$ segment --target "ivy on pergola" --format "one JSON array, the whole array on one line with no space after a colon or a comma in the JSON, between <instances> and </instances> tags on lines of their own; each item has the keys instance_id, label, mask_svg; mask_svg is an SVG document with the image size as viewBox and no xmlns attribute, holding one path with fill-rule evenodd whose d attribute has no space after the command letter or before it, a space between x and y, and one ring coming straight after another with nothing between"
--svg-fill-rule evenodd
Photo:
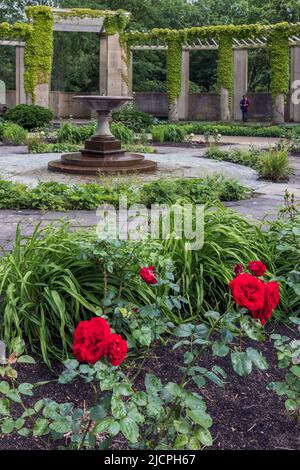
<instances>
[{"instance_id":1,"label":"ivy on pergola","mask_svg":"<svg viewBox=\"0 0 300 470\"><path fill-rule=\"evenodd\" d=\"M202 49L218 49L217 80L218 91L223 87L228 91L229 99L229 105L231 106L233 91L233 76L234 72L233 57L233 47L248 48L266 46L270 49L271 63L271 92L274 99L279 95L289 93L289 45L300 42L298 35L300 31L300 25L283 22L272 25L262 25L258 24L248 25L223 25L204 27L195 27L178 30L164 29L154 29L147 33L135 31L122 34L126 43L128 51L135 48L152 45L154 49L167 48L167 85L169 102L176 102L180 94L181 84L181 74L182 48L191 49L195 48Z\"/></svg>"}]
</instances>

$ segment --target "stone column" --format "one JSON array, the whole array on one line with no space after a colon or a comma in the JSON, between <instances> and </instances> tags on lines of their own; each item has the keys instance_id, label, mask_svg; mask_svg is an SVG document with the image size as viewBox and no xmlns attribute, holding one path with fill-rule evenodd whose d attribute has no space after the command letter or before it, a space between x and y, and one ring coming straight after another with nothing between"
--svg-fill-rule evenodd
<instances>
[{"instance_id":1,"label":"stone column","mask_svg":"<svg viewBox=\"0 0 300 470\"><path fill-rule=\"evenodd\" d=\"M221 122L226 122L230 121L231 117L231 115L229 107L229 94L227 89L222 86L220 92L220 116Z\"/></svg>"},{"instance_id":2,"label":"stone column","mask_svg":"<svg viewBox=\"0 0 300 470\"><path fill-rule=\"evenodd\" d=\"M24 46L16 46L16 104L22 104L26 103L26 99L24 87Z\"/></svg>"},{"instance_id":3,"label":"stone column","mask_svg":"<svg viewBox=\"0 0 300 470\"><path fill-rule=\"evenodd\" d=\"M185 49L182 53L182 62L181 85L181 90L180 95L178 99L178 116L179 120L186 120L188 117L188 110L189 88L189 51Z\"/></svg>"},{"instance_id":4,"label":"stone column","mask_svg":"<svg viewBox=\"0 0 300 470\"><path fill-rule=\"evenodd\" d=\"M128 94L128 87L126 82L128 79L128 73L125 53L122 49L119 40L119 34L110 36L100 35L100 80L99 86L101 94L109 96L124 96Z\"/></svg>"},{"instance_id":5,"label":"stone column","mask_svg":"<svg viewBox=\"0 0 300 470\"><path fill-rule=\"evenodd\" d=\"M290 120L296 122L300 122L300 46L293 46L289 49L291 49L291 79L290 102Z\"/></svg>"},{"instance_id":6,"label":"stone column","mask_svg":"<svg viewBox=\"0 0 300 470\"><path fill-rule=\"evenodd\" d=\"M233 99L233 120L241 120L242 114L240 108L240 102L242 95L247 93L248 85L248 53L247 49L234 49L234 76Z\"/></svg>"}]
</instances>

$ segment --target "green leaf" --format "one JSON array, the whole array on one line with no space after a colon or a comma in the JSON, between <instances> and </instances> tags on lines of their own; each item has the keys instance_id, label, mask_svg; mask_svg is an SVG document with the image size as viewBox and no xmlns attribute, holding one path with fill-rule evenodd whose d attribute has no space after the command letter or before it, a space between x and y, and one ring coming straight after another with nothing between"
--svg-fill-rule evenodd
<instances>
[{"instance_id":1,"label":"green leaf","mask_svg":"<svg viewBox=\"0 0 300 470\"><path fill-rule=\"evenodd\" d=\"M111 436L116 436L120 431L120 425L118 421L114 421L108 428L108 432L109 432Z\"/></svg>"},{"instance_id":2,"label":"green leaf","mask_svg":"<svg viewBox=\"0 0 300 470\"><path fill-rule=\"evenodd\" d=\"M136 393L132 396L132 401L133 401L139 406L144 406L147 404L148 400L148 396L145 392L141 391Z\"/></svg>"},{"instance_id":3,"label":"green leaf","mask_svg":"<svg viewBox=\"0 0 300 470\"><path fill-rule=\"evenodd\" d=\"M213 443L211 434L209 430L207 429L202 429L202 428L198 430L196 434L198 438L203 445L209 447L210 445L211 447Z\"/></svg>"},{"instance_id":4,"label":"green leaf","mask_svg":"<svg viewBox=\"0 0 300 470\"><path fill-rule=\"evenodd\" d=\"M92 432L96 434L99 434L107 430L114 422L114 418L110 416L104 419L95 426Z\"/></svg>"},{"instance_id":5,"label":"green leaf","mask_svg":"<svg viewBox=\"0 0 300 470\"><path fill-rule=\"evenodd\" d=\"M187 409L187 414L191 419L194 423L201 425L202 427L206 429L212 426L212 420L209 414L202 410L198 409L193 410Z\"/></svg>"},{"instance_id":6,"label":"green leaf","mask_svg":"<svg viewBox=\"0 0 300 470\"><path fill-rule=\"evenodd\" d=\"M196 375L198 376L193 376L192 378L193 380L199 388L200 388L205 385L206 381L204 377L205 376L200 375Z\"/></svg>"},{"instance_id":7,"label":"green leaf","mask_svg":"<svg viewBox=\"0 0 300 470\"><path fill-rule=\"evenodd\" d=\"M174 331L174 335L178 337L189 337L193 334L194 330L194 325L192 324L180 324Z\"/></svg>"},{"instance_id":8,"label":"green leaf","mask_svg":"<svg viewBox=\"0 0 300 470\"><path fill-rule=\"evenodd\" d=\"M248 356L246 352L232 352L231 355L231 360L233 368L236 373L242 377L246 377L251 373L252 369L252 362L250 358Z\"/></svg>"},{"instance_id":9,"label":"green leaf","mask_svg":"<svg viewBox=\"0 0 300 470\"><path fill-rule=\"evenodd\" d=\"M141 327L143 328L134 331L133 334L133 338L138 341L141 345L145 346L149 346L151 344L152 338L152 329L146 326Z\"/></svg>"},{"instance_id":10,"label":"green leaf","mask_svg":"<svg viewBox=\"0 0 300 470\"><path fill-rule=\"evenodd\" d=\"M35 403L34 408L35 412L37 413L41 411L44 405L44 401L42 399L40 400L39 400Z\"/></svg>"},{"instance_id":11,"label":"green leaf","mask_svg":"<svg viewBox=\"0 0 300 470\"><path fill-rule=\"evenodd\" d=\"M30 430L27 428L23 428L19 430L18 429L18 434L23 437L29 437L30 435Z\"/></svg>"},{"instance_id":12,"label":"green leaf","mask_svg":"<svg viewBox=\"0 0 300 470\"><path fill-rule=\"evenodd\" d=\"M194 358L194 354L191 352L187 351L186 353L185 351L184 358L184 364L190 364L192 362Z\"/></svg>"},{"instance_id":13,"label":"green leaf","mask_svg":"<svg viewBox=\"0 0 300 470\"><path fill-rule=\"evenodd\" d=\"M2 423L1 428L1 430L3 434L7 434L11 433L14 429L14 420L12 418L8 418Z\"/></svg>"},{"instance_id":14,"label":"green leaf","mask_svg":"<svg viewBox=\"0 0 300 470\"><path fill-rule=\"evenodd\" d=\"M120 430L126 439L131 443L136 443L138 440L139 433L139 429L136 423L129 417L126 417L120 421Z\"/></svg>"},{"instance_id":15,"label":"green leaf","mask_svg":"<svg viewBox=\"0 0 300 470\"><path fill-rule=\"evenodd\" d=\"M113 391L114 395L116 395L129 396L133 394L133 391L131 385L128 383L121 383L114 386Z\"/></svg>"},{"instance_id":16,"label":"green leaf","mask_svg":"<svg viewBox=\"0 0 300 470\"><path fill-rule=\"evenodd\" d=\"M260 352L253 348L250 348L250 347L246 349L247 356L252 362L259 370L267 370L268 368L268 364L266 360Z\"/></svg>"},{"instance_id":17,"label":"green leaf","mask_svg":"<svg viewBox=\"0 0 300 470\"><path fill-rule=\"evenodd\" d=\"M181 450L185 449L186 444L187 446L188 440L188 436L186 435L180 435L176 437L174 444L174 449L177 450Z\"/></svg>"},{"instance_id":18,"label":"green leaf","mask_svg":"<svg viewBox=\"0 0 300 470\"><path fill-rule=\"evenodd\" d=\"M229 347L223 343L218 341L217 341L213 343L212 348L213 356L224 357L228 354L229 350Z\"/></svg>"},{"instance_id":19,"label":"green leaf","mask_svg":"<svg viewBox=\"0 0 300 470\"><path fill-rule=\"evenodd\" d=\"M296 365L293 365L290 370L293 374L299 378L300 378L300 367Z\"/></svg>"},{"instance_id":20,"label":"green leaf","mask_svg":"<svg viewBox=\"0 0 300 470\"><path fill-rule=\"evenodd\" d=\"M36 362L34 358L28 355L23 355L18 358L18 363L32 364L36 364Z\"/></svg>"},{"instance_id":21,"label":"green leaf","mask_svg":"<svg viewBox=\"0 0 300 470\"><path fill-rule=\"evenodd\" d=\"M111 402L111 408L112 414L116 419L120 419L124 418L127 414L125 403L122 401L120 397L117 397L113 396Z\"/></svg>"},{"instance_id":22,"label":"green leaf","mask_svg":"<svg viewBox=\"0 0 300 470\"><path fill-rule=\"evenodd\" d=\"M1 381L0 386L0 392L5 395L6 395L8 391L9 393L10 387L7 381Z\"/></svg>"},{"instance_id":23,"label":"green leaf","mask_svg":"<svg viewBox=\"0 0 300 470\"><path fill-rule=\"evenodd\" d=\"M15 337L11 342L11 351L16 353L17 357L20 357L23 353L25 349L25 344L24 340L20 337Z\"/></svg>"},{"instance_id":24,"label":"green leaf","mask_svg":"<svg viewBox=\"0 0 300 470\"><path fill-rule=\"evenodd\" d=\"M50 424L50 429L55 432L60 434L64 434L71 431L71 423L65 419L58 419Z\"/></svg>"},{"instance_id":25,"label":"green leaf","mask_svg":"<svg viewBox=\"0 0 300 470\"><path fill-rule=\"evenodd\" d=\"M104 407L100 405L98 405L96 406L91 408L90 411L90 419L93 421L100 421L106 417L106 411Z\"/></svg>"},{"instance_id":26,"label":"green leaf","mask_svg":"<svg viewBox=\"0 0 300 470\"><path fill-rule=\"evenodd\" d=\"M200 450L201 446L199 440L198 441L197 437L193 436L189 441L189 448L192 450Z\"/></svg>"},{"instance_id":27,"label":"green leaf","mask_svg":"<svg viewBox=\"0 0 300 470\"><path fill-rule=\"evenodd\" d=\"M29 383L23 383L19 385L18 390L21 394L29 396L33 396L33 391L32 393L33 385Z\"/></svg>"},{"instance_id":28,"label":"green leaf","mask_svg":"<svg viewBox=\"0 0 300 470\"><path fill-rule=\"evenodd\" d=\"M209 371L206 373L206 377L217 385L222 388L224 388L224 384L223 381L213 372Z\"/></svg>"},{"instance_id":29,"label":"green leaf","mask_svg":"<svg viewBox=\"0 0 300 470\"><path fill-rule=\"evenodd\" d=\"M22 400L21 399L19 392L17 390L13 390L11 389L6 395L10 400L15 402L16 403L21 403Z\"/></svg>"},{"instance_id":30,"label":"green leaf","mask_svg":"<svg viewBox=\"0 0 300 470\"><path fill-rule=\"evenodd\" d=\"M39 418L36 419L33 430L33 436L39 437L37 436L42 436L49 433L49 423L47 419Z\"/></svg>"},{"instance_id":31,"label":"green leaf","mask_svg":"<svg viewBox=\"0 0 300 470\"><path fill-rule=\"evenodd\" d=\"M169 394L170 392L170 394L175 397L179 397L183 395L183 391L182 390L178 384L171 382L169 382L165 387L165 388Z\"/></svg>"},{"instance_id":32,"label":"green leaf","mask_svg":"<svg viewBox=\"0 0 300 470\"><path fill-rule=\"evenodd\" d=\"M285 401L285 407L287 411L293 411L297 409L298 407L297 402L295 400L289 399Z\"/></svg>"},{"instance_id":33,"label":"green leaf","mask_svg":"<svg viewBox=\"0 0 300 470\"><path fill-rule=\"evenodd\" d=\"M254 340L257 341L263 341L264 339L264 332L262 327L260 323L254 320L248 316L242 316L241 321L241 326L242 330L249 338Z\"/></svg>"},{"instance_id":34,"label":"green leaf","mask_svg":"<svg viewBox=\"0 0 300 470\"><path fill-rule=\"evenodd\" d=\"M145 386L148 393L156 393L162 390L162 384L160 380L155 376L151 374L146 374L145 379Z\"/></svg>"}]
</instances>

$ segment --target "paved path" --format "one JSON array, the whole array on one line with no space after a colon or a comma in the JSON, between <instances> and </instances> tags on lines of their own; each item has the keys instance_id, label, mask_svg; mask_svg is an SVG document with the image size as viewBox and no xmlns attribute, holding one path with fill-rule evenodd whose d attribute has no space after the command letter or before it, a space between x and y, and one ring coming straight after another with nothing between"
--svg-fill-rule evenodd
<instances>
[{"instance_id":1,"label":"paved path","mask_svg":"<svg viewBox=\"0 0 300 470\"><path fill-rule=\"evenodd\" d=\"M291 157L290 161L296 172L289 182L281 185L258 180L256 172L252 169L226 162L218 162L203 158L203 149L164 147L157 147L157 154L146 156L158 162L159 169L156 175L137 176L132 177L133 180L140 179L144 181L168 176L177 177L199 177L217 172L237 178L241 183L251 187L254 191L254 197L248 200L226 203L225 205L234 209L253 219L274 218L279 207L283 205L283 196L286 189L295 194L296 200L300 202L300 157ZM40 181L58 181L70 184L92 181L96 178L71 176L53 173L49 173L46 168L48 161L54 158L59 158L58 154L27 155L26 148L0 147L0 177L34 186ZM91 227L97 223L96 211L43 212L32 210L15 211L11 210L0 210L0 244L6 248L11 247L17 225L20 224L22 231L25 235L30 235L38 222L45 225L59 219L71 219L73 226ZM247 146L252 145L248 138L233 138L239 146ZM262 147L270 145L269 139L261 140L257 143ZM233 142L228 142L230 146L234 146Z\"/></svg>"}]
</instances>

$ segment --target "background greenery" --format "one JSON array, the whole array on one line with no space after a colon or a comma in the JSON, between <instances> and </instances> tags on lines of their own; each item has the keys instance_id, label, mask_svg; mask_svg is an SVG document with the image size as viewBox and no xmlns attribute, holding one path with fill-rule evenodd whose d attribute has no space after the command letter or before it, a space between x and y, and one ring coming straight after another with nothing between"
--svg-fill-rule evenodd
<instances>
[{"instance_id":1,"label":"background greenery","mask_svg":"<svg viewBox=\"0 0 300 470\"><path fill-rule=\"evenodd\" d=\"M158 2L154 0L10 0L0 1L0 21L13 22L24 19L24 6L42 4L59 7L84 7L96 9L124 9L132 13L132 18L128 29L144 31L156 27L167 27L176 28L222 24L265 23L273 23L281 21L300 22L300 0L198 0L194 1L184 0L162 0ZM97 91L99 79L99 43L97 35L86 33L56 33L54 40L55 53L52 80L52 89L63 91ZM134 54L134 91L164 91L166 87L165 81L166 53L140 52ZM214 91L216 84L216 51L196 52L190 54L191 91ZM249 53L249 91L269 90L268 54L266 50L256 50ZM15 89L14 70L14 48L1 46L0 79L4 80L9 89Z\"/></svg>"}]
</instances>

